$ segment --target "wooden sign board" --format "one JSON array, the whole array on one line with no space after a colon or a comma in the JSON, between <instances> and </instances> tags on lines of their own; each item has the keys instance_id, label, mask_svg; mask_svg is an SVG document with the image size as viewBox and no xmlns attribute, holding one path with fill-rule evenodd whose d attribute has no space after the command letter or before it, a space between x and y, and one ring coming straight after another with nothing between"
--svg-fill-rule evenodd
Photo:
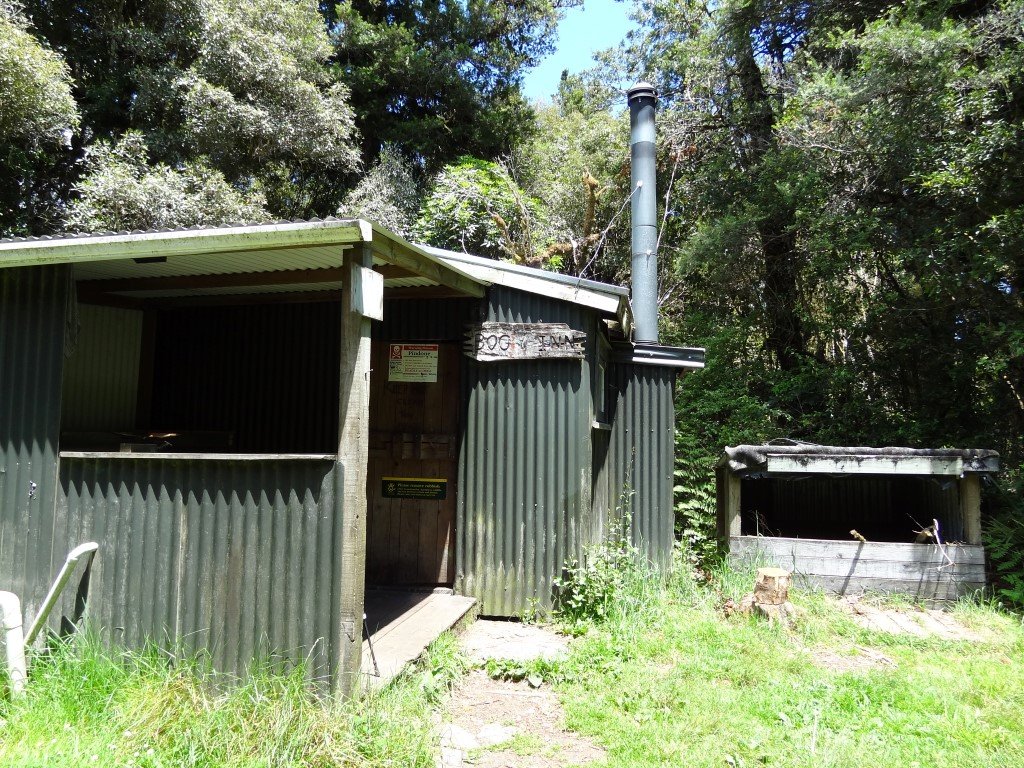
<instances>
[{"instance_id":1,"label":"wooden sign board","mask_svg":"<svg viewBox=\"0 0 1024 768\"><path fill-rule=\"evenodd\" d=\"M586 333L572 329L565 323L508 323L486 322L468 326L464 351L467 356L479 361L538 359L558 358L583 359Z\"/></svg>"}]
</instances>

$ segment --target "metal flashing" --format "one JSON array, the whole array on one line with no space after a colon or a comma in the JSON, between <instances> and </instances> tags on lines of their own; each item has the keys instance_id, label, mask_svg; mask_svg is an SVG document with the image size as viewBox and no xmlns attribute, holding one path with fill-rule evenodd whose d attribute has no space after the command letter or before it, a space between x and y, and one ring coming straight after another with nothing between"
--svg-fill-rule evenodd
<instances>
[{"instance_id":1,"label":"metal flashing","mask_svg":"<svg viewBox=\"0 0 1024 768\"><path fill-rule=\"evenodd\" d=\"M705 366L705 352L704 348L688 347L676 347L647 344L635 344L622 343L613 345L612 361L618 363L661 366L683 369L699 369Z\"/></svg>"}]
</instances>

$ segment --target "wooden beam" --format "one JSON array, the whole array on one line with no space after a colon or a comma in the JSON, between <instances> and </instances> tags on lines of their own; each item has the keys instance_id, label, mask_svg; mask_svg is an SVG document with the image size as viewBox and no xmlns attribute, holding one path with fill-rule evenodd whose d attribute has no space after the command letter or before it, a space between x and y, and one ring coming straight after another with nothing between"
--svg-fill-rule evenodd
<instances>
[{"instance_id":1,"label":"wooden beam","mask_svg":"<svg viewBox=\"0 0 1024 768\"><path fill-rule=\"evenodd\" d=\"M382 275L385 280L412 277L418 276L417 273L405 268L389 264L374 266L374 270Z\"/></svg>"},{"instance_id":2,"label":"wooden beam","mask_svg":"<svg viewBox=\"0 0 1024 768\"><path fill-rule=\"evenodd\" d=\"M390 288L385 286L384 300L426 299L453 298L467 298L466 294L445 286L433 286Z\"/></svg>"},{"instance_id":3,"label":"wooden beam","mask_svg":"<svg viewBox=\"0 0 1024 768\"><path fill-rule=\"evenodd\" d=\"M85 280L78 283L79 293L94 294L142 291L180 290L259 286L275 286L293 284L312 284L342 282L342 268L317 268L243 273L166 276Z\"/></svg>"},{"instance_id":4,"label":"wooden beam","mask_svg":"<svg viewBox=\"0 0 1024 768\"><path fill-rule=\"evenodd\" d=\"M149 309L168 309L194 307L260 305L340 302L342 291L332 290L239 294L191 295L168 297L160 297L143 300L135 300L138 307Z\"/></svg>"},{"instance_id":5,"label":"wooden beam","mask_svg":"<svg viewBox=\"0 0 1024 768\"><path fill-rule=\"evenodd\" d=\"M395 240L375 237L373 243L376 254L390 264L402 267L456 291L460 295L481 298L485 293L485 288L481 283L416 250Z\"/></svg>"},{"instance_id":6,"label":"wooden beam","mask_svg":"<svg viewBox=\"0 0 1024 768\"><path fill-rule=\"evenodd\" d=\"M115 308L140 310L144 309L144 302L140 299L112 294L91 294L78 292L77 299L80 304L111 307Z\"/></svg>"},{"instance_id":7,"label":"wooden beam","mask_svg":"<svg viewBox=\"0 0 1024 768\"><path fill-rule=\"evenodd\" d=\"M741 535L742 522L741 517L741 478L731 472L726 472L725 478L726 484L726 510L728 533L730 537Z\"/></svg>"},{"instance_id":8,"label":"wooden beam","mask_svg":"<svg viewBox=\"0 0 1024 768\"><path fill-rule=\"evenodd\" d=\"M973 474L967 474L959 480L960 509L963 523L963 535L969 545L982 545L980 501L980 476Z\"/></svg>"},{"instance_id":9,"label":"wooden beam","mask_svg":"<svg viewBox=\"0 0 1024 768\"><path fill-rule=\"evenodd\" d=\"M353 696L358 686L361 663L362 631L366 550L367 483L370 427L369 411L371 351L371 321L356 312L351 291L342 291L341 333L340 400L337 477L342 479L335 483L335 560L340 561L338 618L342 626L335 690L343 696ZM343 268L349 274L359 267L372 268L372 247L368 244L346 253Z\"/></svg>"}]
</instances>

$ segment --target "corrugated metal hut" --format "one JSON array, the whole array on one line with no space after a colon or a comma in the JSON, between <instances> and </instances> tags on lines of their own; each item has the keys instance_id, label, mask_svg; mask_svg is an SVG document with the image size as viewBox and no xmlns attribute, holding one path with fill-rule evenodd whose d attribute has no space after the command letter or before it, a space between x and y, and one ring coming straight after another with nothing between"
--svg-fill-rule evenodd
<instances>
[{"instance_id":1,"label":"corrugated metal hut","mask_svg":"<svg viewBox=\"0 0 1024 768\"><path fill-rule=\"evenodd\" d=\"M655 563L667 562L672 544L672 388L677 372L702 365L703 351L633 343L629 295L621 288L458 254L428 251L363 221L326 221L0 241L0 587L19 593L31 618L68 549L88 539L101 544L88 581L88 620L111 641L137 646L146 640L208 653L218 669L241 674L253 657L309 662L313 674L349 691L358 675L365 586L446 587L477 598L484 614L515 615L534 599L545 605L564 560L602 536L623 489L627 489L634 536ZM50 627L75 618L83 595L69 593Z\"/></svg>"},{"instance_id":2,"label":"corrugated metal hut","mask_svg":"<svg viewBox=\"0 0 1024 768\"><path fill-rule=\"evenodd\" d=\"M793 571L796 582L846 595L866 592L902 592L922 601L940 603L981 590L985 584L985 555L981 540L980 479L999 470L999 455L989 450L925 449L821 446L789 441L726 448L717 470L719 532L734 561L770 563Z\"/></svg>"}]
</instances>

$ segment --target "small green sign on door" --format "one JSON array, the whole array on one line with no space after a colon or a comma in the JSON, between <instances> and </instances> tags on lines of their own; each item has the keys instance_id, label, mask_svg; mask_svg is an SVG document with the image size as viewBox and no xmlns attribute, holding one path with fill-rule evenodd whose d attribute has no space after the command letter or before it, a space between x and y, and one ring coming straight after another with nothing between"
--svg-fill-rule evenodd
<instances>
[{"instance_id":1,"label":"small green sign on door","mask_svg":"<svg viewBox=\"0 0 1024 768\"><path fill-rule=\"evenodd\" d=\"M386 477L382 477L382 496L386 498L399 499L444 500L447 496L447 479L433 478Z\"/></svg>"}]
</instances>

